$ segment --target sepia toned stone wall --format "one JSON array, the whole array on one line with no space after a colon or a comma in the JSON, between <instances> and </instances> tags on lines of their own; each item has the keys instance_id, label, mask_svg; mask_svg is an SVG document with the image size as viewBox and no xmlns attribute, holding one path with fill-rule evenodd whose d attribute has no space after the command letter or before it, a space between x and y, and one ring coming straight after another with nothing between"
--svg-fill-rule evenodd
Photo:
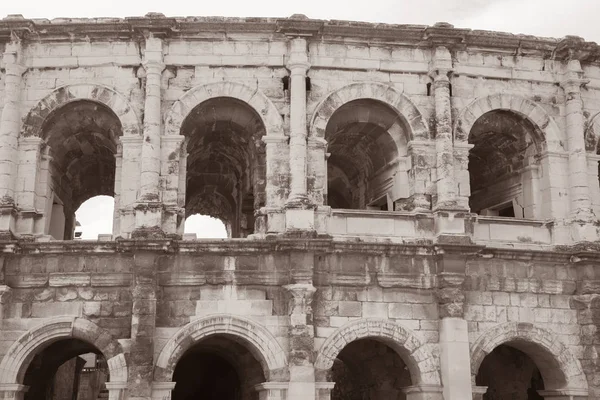
<instances>
[{"instance_id":1,"label":"sepia toned stone wall","mask_svg":"<svg viewBox=\"0 0 600 400\"><path fill-rule=\"evenodd\" d=\"M35 376L52 376L60 366L82 354L95 353L107 360L109 377L105 386L110 400L184 398L182 393L228 389L242 399L363 399L452 400L502 398L576 400L600 397L598 360L599 224L600 47L577 37L554 39L455 28L443 22L432 27L312 20L300 15L280 19L187 17L171 18L152 13L136 18L28 20L14 15L0 20L0 318L0 398L35 400L45 388ZM98 241L73 240L74 212L83 201L100 194L114 196L113 234ZM185 218L197 211L224 220L230 239L198 240L182 233Z\"/></svg>"}]
</instances>

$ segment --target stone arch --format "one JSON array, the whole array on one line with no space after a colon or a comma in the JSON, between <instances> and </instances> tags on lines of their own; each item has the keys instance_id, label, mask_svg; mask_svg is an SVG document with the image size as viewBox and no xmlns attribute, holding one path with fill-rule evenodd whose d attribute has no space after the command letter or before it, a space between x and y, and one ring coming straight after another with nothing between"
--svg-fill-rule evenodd
<instances>
[{"instance_id":1,"label":"stone arch","mask_svg":"<svg viewBox=\"0 0 600 400\"><path fill-rule=\"evenodd\" d=\"M327 125L331 117L337 109L349 102L354 100L367 99L377 100L391 107L398 115L402 116L410 129L408 141L413 140L427 140L431 137L426 120L420 111L412 101L404 94L391 86L380 83L370 82L364 82L362 83L354 83L343 87L331 93L322 101L317 105L310 124L309 136L314 137L324 138Z\"/></svg>"},{"instance_id":2,"label":"stone arch","mask_svg":"<svg viewBox=\"0 0 600 400\"><path fill-rule=\"evenodd\" d=\"M102 104L108 107L118 118L121 123L121 128L124 136L131 135L141 135L142 131L140 127L140 122L130 103L123 95L108 87L96 84L74 84L60 87L52 92L37 103L29 112L25 118L21 135L24 137L35 136L40 136L44 122L49 115L61 107L69 103L80 100L87 100Z\"/></svg>"},{"instance_id":3,"label":"stone arch","mask_svg":"<svg viewBox=\"0 0 600 400\"><path fill-rule=\"evenodd\" d=\"M474 124L480 117L488 112L496 110L503 110L512 111L524 117L540 130L543 137L539 138L545 143L547 150L554 151L564 151L563 145L560 139L560 129L552 117L539 105L523 97L512 94L502 93L479 98L474 100L461 111L454 125L454 139L463 143L468 141L470 131Z\"/></svg>"},{"instance_id":4,"label":"stone arch","mask_svg":"<svg viewBox=\"0 0 600 400\"><path fill-rule=\"evenodd\" d=\"M185 93L181 98L176 101L165 116L165 135L179 135L184 121L187 116L196 106L209 99L220 97L228 97L237 99L246 103L255 110L262 120L266 131L266 135L284 136L282 118L274 105L269 98L257 89L235 82L217 82L198 86Z\"/></svg>"},{"instance_id":5,"label":"stone arch","mask_svg":"<svg viewBox=\"0 0 600 400\"><path fill-rule=\"evenodd\" d=\"M266 379L270 380L276 371L284 369L287 365L287 359L284 351L274 336L264 327L249 319L227 314L213 314L189 323L179 330L163 347L157 359L154 371L154 380L158 382L171 382L177 363L183 354L194 345L206 337L222 334L239 341L245 345L249 345L248 349L261 365Z\"/></svg>"},{"instance_id":6,"label":"stone arch","mask_svg":"<svg viewBox=\"0 0 600 400\"><path fill-rule=\"evenodd\" d=\"M345 346L356 340L369 338L382 341L398 353L409 369L413 385L423 384L432 385L440 385L440 379L437 367L438 363L430 346L424 343L410 330L393 321L382 319L370 318L352 321L337 329L323 344L319 350L315 364L317 370L328 370L332 368L334 361Z\"/></svg>"},{"instance_id":7,"label":"stone arch","mask_svg":"<svg viewBox=\"0 0 600 400\"><path fill-rule=\"evenodd\" d=\"M127 366L126 359L121 346L108 331L88 320L76 317L59 317L50 319L20 336L11 346L0 363L0 384L9 384L22 383L26 370L36 354L39 350L61 339L79 339L95 346L104 356L107 360L111 382L127 382Z\"/></svg>"},{"instance_id":8,"label":"stone arch","mask_svg":"<svg viewBox=\"0 0 600 400\"><path fill-rule=\"evenodd\" d=\"M568 348L551 332L528 323L508 322L496 326L482 333L479 337L471 346L471 372L473 385L475 382L475 378L485 357L497 347L503 344L507 344L527 354L534 362L540 371L546 385L546 389L572 389L587 390L588 386L586 377L579 361ZM553 387L554 385L563 387Z\"/></svg>"},{"instance_id":9,"label":"stone arch","mask_svg":"<svg viewBox=\"0 0 600 400\"><path fill-rule=\"evenodd\" d=\"M585 141L586 151L596 154L600 154L600 111L590 119L588 125L587 129L585 131Z\"/></svg>"}]
</instances>

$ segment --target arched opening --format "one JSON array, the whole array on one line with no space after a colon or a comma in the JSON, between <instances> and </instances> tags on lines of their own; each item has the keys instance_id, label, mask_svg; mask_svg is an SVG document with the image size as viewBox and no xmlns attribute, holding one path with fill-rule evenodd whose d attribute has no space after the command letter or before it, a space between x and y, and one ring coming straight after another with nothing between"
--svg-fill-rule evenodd
<instances>
[{"instance_id":1,"label":"arched opening","mask_svg":"<svg viewBox=\"0 0 600 400\"><path fill-rule=\"evenodd\" d=\"M484 114L474 123L469 135L469 143L474 144L469 154L469 167L471 193L469 201L471 210L481 215L532 219L540 217L539 182L541 167L539 160L543 138L542 132L524 116L513 111L495 110Z\"/></svg>"},{"instance_id":2,"label":"arched opening","mask_svg":"<svg viewBox=\"0 0 600 400\"><path fill-rule=\"evenodd\" d=\"M402 389L413 384L410 372L406 364L396 351L382 342L371 339L361 339L350 343L344 347L335 360L331 369L329 380L336 383L331 393L331 400L383 400L392 399L405 400L406 396Z\"/></svg>"},{"instance_id":3,"label":"arched opening","mask_svg":"<svg viewBox=\"0 0 600 400\"><path fill-rule=\"evenodd\" d=\"M92 345L78 339L64 339L51 344L35 355L29 364L24 375L23 384L29 387L24 396L24 400L95 400L108 397L108 393L104 384L109 380L108 366L104 356Z\"/></svg>"},{"instance_id":4,"label":"arched opening","mask_svg":"<svg viewBox=\"0 0 600 400\"><path fill-rule=\"evenodd\" d=\"M210 216L198 214L194 214L186 218L184 229L184 234L191 235L195 235L196 238L227 238L231 236L231 227L226 225L222 220Z\"/></svg>"},{"instance_id":5,"label":"arched opening","mask_svg":"<svg viewBox=\"0 0 600 400\"><path fill-rule=\"evenodd\" d=\"M118 139L122 134L121 124L118 117L106 105L86 100L79 100L67 104L53 111L42 124L41 137L49 147L49 164L41 167L48 171L50 179L42 175L41 178L46 180L47 189L41 201L45 203L46 216L44 232L59 240L73 240L76 222L75 212L85 201L96 196L115 196L115 188L116 156ZM108 220L114 219L111 214Z\"/></svg>"},{"instance_id":6,"label":"arched opening","mask_svg":"<svg viewBox=\"0 0 600 400\"><path fill-rule=\"evenodd\" d=\"M93 197L83 202L75 213L76 221L76 225L74 239L95 240L99 238L99 235L111 235L113 230L114 216L114 197L101 195Z\"/></svg>"},{"instance_id":7,"label":"arched opening","mask_svg":"<svg viewBox=\"0 0 600 400\"><path fill-rule=\"evenodd\" d=\"M497 347L489 354L486 356L481 364L476 377L476 386L487 386L487 391L483 396L483 400L500 400L505 399L528 400L544 400L537 390L545 390L544 380L541 373L533 359L524 352L510 345L505 344ZM555 379L560 379L560 374L555 377Z\"/></svg>"},{"instance_id":8,"label":"arched opening","mask_svg":"<svg viewBox=\"0 0 600 400\"><path fill-rule=\"evenodd\" d=\"M202 340L185 352L176 365L173 376L173 380L176 384L172 394L172 400L191 400L195 399L212 400L258 400L258 392L255 391L254 386L265 381L262 366L242 343L227 335L213 335Z\"/></svg>"},{"instance_id":9,"label":"arched opening","mask_svg":"<svg viewBox=\"0 0 600 400\"><path fill-rule=\"evenodd\" d=\"M326 204L334 208L383 210L396 210L396 201L410 197L408 177L409 162L407 148L408 127L405 121L396 111L382 102L370 99L360 99L348 102L337 109L328 121L325 132L325 138L328 144Z\"/></svg>"},{"instance_id":10,"label":"arched opening","mask_svg":"<svg viewBox=\"0 0 600 400\"><path fill-rule=\"evenodd\" d=\"M224 221L230 228L231 237L246 237L254 231L254 212L265 204L265 158L264 147L261 139L265 132L265 128L261 118L249 105L237 99L226 97L219 97L202 102L191 111L182 124L181 132L187 139L187 157L186 196L185 202L186 216L197 214L207 215Z\"/></svg>"}]
</instances>

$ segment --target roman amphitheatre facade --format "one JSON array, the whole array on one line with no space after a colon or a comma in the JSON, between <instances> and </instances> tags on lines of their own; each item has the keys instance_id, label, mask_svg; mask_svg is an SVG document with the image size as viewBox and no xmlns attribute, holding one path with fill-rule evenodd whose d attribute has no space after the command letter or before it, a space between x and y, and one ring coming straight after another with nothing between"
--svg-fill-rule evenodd
<instances>
[{"instance_id":1,"label":"roman amphitheatre facade","mask_svg":"<svg viewBox=\"0 0 600 400\"><path fill-rule=\"evenodd\" d=\"M151 12L144 17L40 20L11 15L0 21L0 398L20 400L170 399L279 400L505 400L579 400L600 398L600 232L599 146L600 128L600 46L575 36L557 39L455 28L446 22L428 26L313 20L298 14L288 18L174 18ZM94 241L74 240L75 212L83 202L100 194L114 197L113 233ZM221 240L198 240L183 231L185 219L197 213L223 220L230 238Z\"/></svg>"}]
</instances>

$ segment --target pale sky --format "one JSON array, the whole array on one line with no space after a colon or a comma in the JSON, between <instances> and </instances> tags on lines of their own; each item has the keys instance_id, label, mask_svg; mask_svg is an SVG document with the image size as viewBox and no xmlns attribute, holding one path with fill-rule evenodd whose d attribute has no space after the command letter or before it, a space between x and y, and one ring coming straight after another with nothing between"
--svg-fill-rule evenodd
<instances>
[{"instance_id":1,"label":"pale sky","mask_svg":"<svg viewBox=\"0 0 600 400\"><path fill-rule=\"evenodd\" d=\"M432 25L437 22L448 22L459 28L482 29L560 38L569 35L580 36L589 41L600 42L600 0L363 0L329 1L325 0L277 1L267 0L173 1L148 0L144 1L128 1L34 0L18 1L0 0L0 18L10 14L21 14L27 18L88 17L111 17L142 16L149 12L159 12L169 16L221 16L244 17L288 17L295 13L304 14L310 18L347 20L401 24L415 24ZM95 238L98 233L110 233L112 220L112 199L102 201L93 199L77 214L85 238ZM186 225L186 232L197 232L199 236L223 237L224 228L218 220L205 218Z\"/></svg>"}]
</instances>

